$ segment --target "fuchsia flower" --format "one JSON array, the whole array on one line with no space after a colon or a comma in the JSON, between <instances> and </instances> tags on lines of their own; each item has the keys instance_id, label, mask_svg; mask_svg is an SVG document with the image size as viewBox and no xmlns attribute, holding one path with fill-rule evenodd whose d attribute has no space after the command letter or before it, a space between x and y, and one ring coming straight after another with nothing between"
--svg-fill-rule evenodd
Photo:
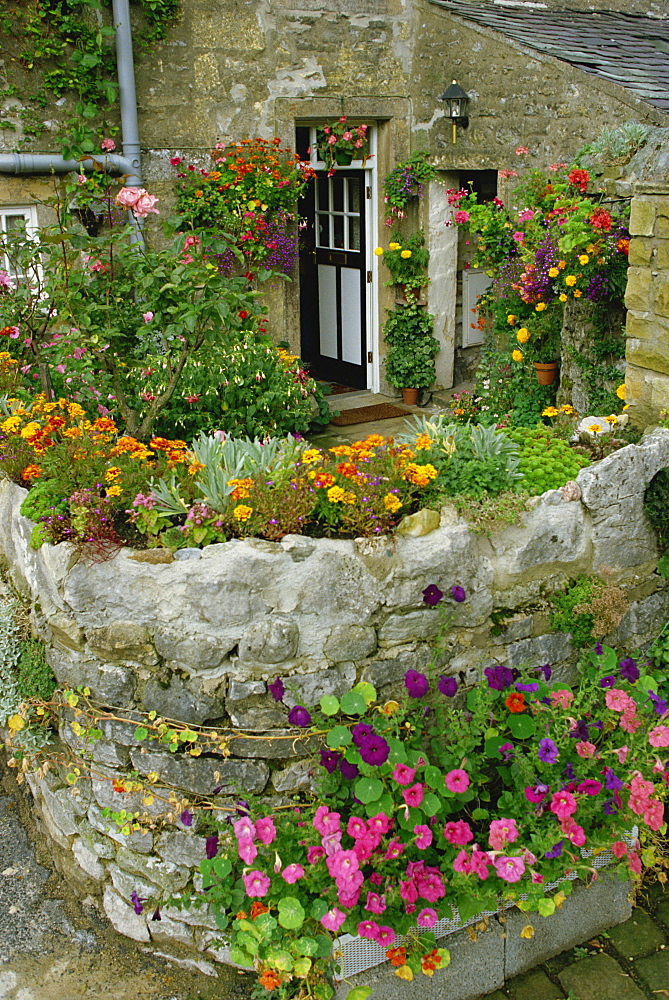
<instances>
[{"instance_id":1,"label":"fuchsia flower","mask_svg":"<svg viewBox=\"0 0 669 1000\"><path fill-rule=\"evenodd\" d=\"M333 907L325 914L320 919L321 924L328 930L335 933L337 932L346 919L346 914L341 911L337 907Z\"/></svg>"},{"instance_id":2,"label":"fuchsia flower","mask_svg":"<svg viewBox=\"0 0 669 1000\"><path fill-rule=\"evenodd\" d=\"M465 771L461 769L454 769L445 775L445 784L449 791L456 793L462 793L466 791L470 783L469 777Z\"/></svg>"},{"instance_id":3,"label":"fuchsia flower","mask_svg":"<svg viewBox=\"0 0 669 1000\"><path fill-rule=\"evenodd\" d=\"M270 878L262 872L258 870L253 870L246 875L242 876L247 896L252 897L261 897L265 896L271 884Z\"/></svg>"}]
</instances>

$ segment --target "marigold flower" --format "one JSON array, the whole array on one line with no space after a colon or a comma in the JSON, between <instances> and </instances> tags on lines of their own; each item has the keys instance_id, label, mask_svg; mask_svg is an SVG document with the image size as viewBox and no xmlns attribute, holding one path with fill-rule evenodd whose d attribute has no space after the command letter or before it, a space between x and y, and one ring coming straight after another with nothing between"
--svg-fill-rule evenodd
<instances>
[{"instance_id":1,"label":"marigold flower","mask_svg":"<svg viewBox=\"0 0 669 1000\"><path fill-rule=\"evenodd\" d=\"M577 280L576 276L570 274L565 277L565 284L570 287L575 285Z\"/></svg>"},{"instance_id":2,"label":"marigold flower","mask_svg":"<svg viewBox=\"0 0 669 1000\"><path fill-rule=\"evenodd\" d=\"M543 311L547 308L547 304L544 302L539 302L535 307L535 311L539 312Z\"/></svg>"},{"instance_id":3,"label":"marigold flower","mask_svg":"<svg viewBox=\"0 0 669 1000\"><path fill-rule=\"evenodd\" d=\"M25 481L39 478L42 474L42 468L35 464L30 464L23 469L21 473L21 478Z\"/></svg>"},{"instance_id":4,"label":"marigold flower","mask_svg":"<svg viewBox=\"0 0 669 1000\"><path fill-rule=\"evenodd\" d=\"M119 485L114 485L106 488L106 492L107 496L119 496L122 492L122 487Z\"/></svg>"},{"instance_id":5,"label":"marigold flower","mask_svg":"<svg viewBox=\"0 0 669 1000\"><path fill-rule=\"evenodd\" d=\"M573 293L574 297L577 298L581 297L582 295L582 291L579 289L575 289Z\"/></svg>"},{"instance_id":6,"label":"marigold flower","mask_svg":"<svg viewBox=\"0 0 669 1000\"><path fill-rule=\"evenodd\" d=\"M382 247L376 247L374 251L375 256L379 256L383 255L384 251Z\"/></svg>"},{"instance_id":7,"label":"marigold flower","mask_svg":"<svg viewBox=\"0 0 669 1000\"><path fill-rule=\"evenodd\" d=\"M302 464L308 464L320 461L322 461L323 457L319 449L315 448L305 450L302 455L301 460Z\"/></svg>"},{"instance_id":8,"label":"marigold flower","mask_svg":"<svg viewBox=\"0 0 669 1000\"><path fill-rule=\"evenodd\" d=\"M562 293L559 296L559 301L564 302L566 302L568 297L567 296L566 294Z\"/></svg>"},{"instance_id":9,"label":"marigold flower","mask_svg":"<svg viewBox=\"0 0 669 1000\"><path fill-rule=\"evenodd\" d=\"M21 417L16 415L12 415L3 422L0 427L4 433L13 434L17 432L21 424Z\"/></svg>"},{"instance_id":10,"label":"marigold flower","mask_svg":"<svg viewBox=\"0 0 669 1000\"><path fill-rule=\"evenodd\" d=\"M401 244L400 244L396 242L392 242L388 244L391 251L395 251L401 249Z\"/></svg>"},{"instance_id":11,"label":"marigold flower","mask_svg":"<svg viewBox=\"0 0 669 1000\"><path fill-rule=\"evenodd\" d=\"M402 505L402 503L396 495L392 494L386 494L384 497L383 502L386 509L391 513L395 513Z\"/></svg>"},{"instance_id":12,"label":"marigold flower","mask_svg":"<svg viewBox=\"0 0 669 1000\"><path fill-rule=\"evenodd\" d=\"M551 267L548 272L549 277L553 278L558 277L560 272L558 267Z\"/></svg>"},{"instance_id":13,"label":"marigold flower","mask_svg":"<svg viewBox=\"0 0 669 1000\"><path fill-rule=\"evenodd\" d=\"M246 505L240 504L233 509L233 517L240 522L248 521L254 509Z\"/></svg>"},{"instance_id":14,"label":"marigold flower","mask_svg":"<svg viewBox=\"0 0 669 1000\"><path fill-rule=\"evenodd\" d=\"M507 323L510 325L514 325L517 321L517 316L513 314L509 314L507 317Z\"/></svg>"},{"instance_id":15,"label":"marigold flower","mask_svg":"<svg viewBox=\"0 0 669 1000\"><path fill-rule=\"evenodd\" d=\"M404 259L409 259L412 255L412 251L405 249L400 252L400 257Z\"/></svg>"},{"instance_id":16,"label":"marigold flower","mask_svg":"<svg viewBox=\"0 0 669 1000\"><path fill-rule=\"evenodd\" d=\"M578 259L580 264L583 265L587 264L589 261L589 257L587 254L583 254L578 257Z\"/></svg>"},{"instance_id":17,"label":"marigold flower","mask_svg":"<svg viewBox=\"0 0 669 1000\"><path fill-rule=\"evenodd\" d=\"M595 423L593 424L588 426L587 430L595 434L601 433L602 429L601 425Z\"/></svg>"},{"instance_id":18,"label":"marigold flower","mask_svg":"<svg viewBox=\"0 0 669 1000\"><path fill-rule=\"evenodd\" d=\"M112 482L119 477L122 473L120 468L115 466L111 466L105 473L105 481Z\"/></svg>"},{"instance_id":19,"label":"marigold flower","mask_svg":"<svg viewBox=\"0 0 669 1000\"><path fill-rule=\"evenodd\" d=\"M520 344L524 344L528 342L530 338L530 334L528 328L523 327L517 331L516 338Z\"/></svg>"},{"instance_id":20,"label":"marigold flower","mask_svg":"<svg viewBox=\"0 0 669 1000\"><path fill-rule=\"evenodd\" d=\"M619 399L624 400L626 399L626 386L623 382L615 391L616 395Z\"/></svg>"},{"instance_id":21,"label":"marigold flower","mask_svg":"<svg viewBox=\"0 0 669 1000\"><path fill-rule=\"evenodd\" d=\"M511 354L512 360L518 363L523 361L524 356L521 351L517 350L513 350Z\"/></svg>"}]
</instances>

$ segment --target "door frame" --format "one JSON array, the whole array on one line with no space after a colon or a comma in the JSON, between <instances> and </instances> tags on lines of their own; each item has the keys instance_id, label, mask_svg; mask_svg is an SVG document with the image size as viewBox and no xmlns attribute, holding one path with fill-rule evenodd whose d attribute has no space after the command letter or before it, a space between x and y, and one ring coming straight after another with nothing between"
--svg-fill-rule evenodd
<instances>
[{"instance_id":1,"label":"door frame","mask_svg":"<svg viewBox=\"0 0 669 1000\"><path fill-rule=\"evenodd\" d=\"M377 122L368 123L370 127L369 137L371 154L364 166L356 166L355 162L349 167L343 167L342 170L360 170L364 172L363 185L366 196L369 191L369 197L365 196L365 236L366 258L364 265L365 272L371 273L371 281L365 283L365 316L367 335L367 349L372 355L372 361L366 363L366 375L367 391L379 392L380 381L379 318L378 293L378 258L374 253L374 248L378 246L378 172L375 168L377 145ZM310 163L314 170L326 171L326 164L318 158L316 135L318 126L309 124L310 134Z\"/></svg>"}]
</instances>

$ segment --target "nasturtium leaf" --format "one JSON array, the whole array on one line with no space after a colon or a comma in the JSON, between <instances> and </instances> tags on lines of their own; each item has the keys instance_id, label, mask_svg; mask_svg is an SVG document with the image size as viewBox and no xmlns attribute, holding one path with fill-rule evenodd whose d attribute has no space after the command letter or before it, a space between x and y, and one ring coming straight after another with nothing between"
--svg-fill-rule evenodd
<instances>
[{"instance_id":1,"label":"nasturtium leaf","mask_svg":"<svg viewBox=\"0 0 669 1000\"><path fill-rule=\"evenodd\" d=\"M286 929L296 929L302 926L306 915L304 909L299 901L296 897L288 896L279 900L278 907L278 920L280 925Z\"/></svg>"},{"instance_id":2,"label":"nasturtium leaf","mask_svg":"<svg viewBox=\"0 0 669 1000\"><path fill-rule=\"evenodd\" d=\"M329 907L326 901L320 898L318 898L313 900L310 910L310 914L314 919L318 920L328 911Z\"/></svg>"},{"instance_id":3,"label":"nasturtium leaf","mask_svg":"<svg viewBox=\"0 0 669 1000\"><path fill-rule=\"evenodd\" d=\"M236 938L238 946L251 955L257 955L259 948L259 941L254 935L246 931L239 931Z\"/></svg>"},{"instance_id":4,"label":"nasturtium leaf","mask_svg":"<svg viewBox=\"0 0 669 1000\"><path fill-rule=\"evenodd\" d=\"M537 902L537 909L540 915L544 917L547 917L553 914L555 910L555 902L551 899L542 898Z\"/></svg>"},{"instance_id":5,"label":"nasturtium leaf","mask_svg":"<svg viewBox=\"0 0 669 1000\"><path fill-rule=\"evenodd\" d=\"M255 928L260 932L263 937L267 939L277 927L277 920L268 913L262 913L256 917L253 923Z\"/></svg>"},{"instance_id":6,"label":"nasturtium leaf","mask_svg":"<svg viewBox=\"0 0 669 1000\"><path fill-rule=\"evenodd\" d=\"M484 909L478 896L474 896L468 893L460 893L457 897L457 908L459 917L462 922L465 922L478 914Z\"/></svg>"},{"instance_id":7,"label":"nasturtium leaf","mask_svg":"<svg viewBox=\"0 0 669 1000\"><path fill-rule=\"evenodd\" d=\"M318 944L314 938L306 937L301 937L296 943L296 947L299 953L306 956L316 956L318 949Z\"/></svg>"},{"instance_id":8,"label":"nasturtium leaf","mask_svg":"<svg viewBox=\"0 0 669 1000\"><path fill-rule=\"evenodd\" d=\"M278 948L274 948L269 951L267 955L267 963L272 967L281 971L286 972L292 971L293 965L293 958L287 950Z\"/></svg>"},{"instance_id":9,"label":"nasturtium leaf","mask_svg":"<svg viewBox=\"0 0 669 1000\"><path fill-rule=\"evenodd\" d=\"M326 695L320 698L320 706L322 713L328 716L332 716L338 713L340 709L339 699L332 695Z\"/></svg>"},{"instance_id":10,"label":"nasturtium leaf","mask_svg":"<svg viewBox=\"0 0 669 1000\"><path fill-rule=\"evenodd\" d=\"M332 940L323 934L318 934L315 939L318 947L317 956L323 958L327 958L331 955L332 949Z\"/></svg>"},{"instance_id":11,"label":"nasturtium leaf","mask_svg":"<svg viewBox=\"0 0 669 1000\"><path fill-rule=\"evenodd\" d=\"M136 740L141 741L147 738L148 734L148 730L144 727L139 727L135 729L133 736Z\"/></svg>"},{"instance_id":12,"label":"nasturtium leaf","mask_svg":"<svg viewBox=\"0 0 669 1000\"><path fill-rule=\"evenodd\" d=\"M392 797L388 793L384 793L379 799L370 802L366 804L365 809L366 815L370 817L383 813L387 815L391 815L395 807Z\"/></svg>"},{"instance_id":13,"label":"nasturtium leaf","mask_svg":"<svg viewBox=\"0 0 669 1000\"><path fill-rule=\"evenodd\" d=\"M536 730L536 725L535 721L531 716L523 714L518 714L514 715L509 715L506 721L513 736L519 739L525 739L535 734Z\"/></svg>"},{"instance_id":14,"label":"nasturtium leaf","mask_svg":"<svg viewBox=\"0 0 669 1000\"><path fill-rule=\"evenodd\" d=\"M393 737L387 739L390 749L388 763L391 764L404 763L407 759L407 752L403 743Z\"/></svg>"},{"instance_id":15,"label":"nasturtium leaf","mask_svg":"<svg viewBox=\"0 0 669 1000\"><path fill-rule=\"evenodd\" d=\"M422 773L422 777L423 783L434 789L443 787L444 783L444 776L441 770L433 765L428 765Z\"/></svg>"},{"instance_id":16,"label":"nasturtium leaf","mask_svg":"<svg viewBox=\"0 0 669 1000\"><path fill-rule=\"evenodd\" d=\"M344 726L335 726L329 732L326 738L326 743L329 748L334 749L351 744L352 740L350 730Z\"/></svg>"},{"instance_id":17,"label":"nasturtium leaf","mask_svg":"<svg viewBox=\"0 0 669 1000\"><path fill-rule=\"evenodd\" d=\"M427 792L424 797L420 807L424 815L429 818L438 814L441 808L441 801L439 797L431 792Z\"/></svg>"},{"instance_id":18,"label":"nasturtium leaf","mask_svg":"<svg viewBox=\"0 0 669 1000\"><path fill-rule=\"evenodd\" d=\"M371 996L373 989L369 987L361 986L355 988L348 993L345 1000L367 1000L367 998Z\"/></svg>"},{"instance_id":19,"label":"nasturtium leaf","mask_svg":"<svg viewBox=\"0 0 669 1000\"><path fill-rule=\"evenodd\" d=\"M343 694L340 700L341 710L348 715L361 715L366 711L367 705L364 697L360 692L350 691Z\"/></svg>"},{"instance_id":20,"label":"nasturtium leaf","mask_svg":"<svg viewBox=\"0 0 669 1000\"><path fill-rule=\"evenodd\" d=\"M244 967L253 967L253 957L244 951L237 945L232 945L230 952L230 959L232 963Z\"/></svg>"},{"instance_id":21,"label":"nasturtium leaf","mask_svg":"<svg viewBox=\"0 0 669 1000\"><path fill-rule=\"evenodd\" d=\"M218 877L222 879L226 878L232 870L232 865L229 859L222 857L216 857L213 862L213 870Z\"/></svg>"},{"instance_id":22,"label":"nasturtium leaf","mask_svg":"<svg viewBox=\"0 0 669 1000\"><path fill-rule=\"evenodd\" d=\"M467 708L471 711L475 710L478 705L480 694L477 688L471 688L467 695Z\"/></svg>"},{"instance_id":23,"label":"nasturtium leaf","mask_svg":"<svg viewBox=\"0 0 669 1000\"><path fill-rule=\"evenodd\" d=\"M358 779L355 785L355 797L365 804L377 801L381 796L383 792L383 783L377 778L363 777Z\"/></svg>"},{"instance_id":24,"label":"nasturtium leaf","mask_svg":"<svg viewBox=\"0 0 669 1000\"><path fill-rule=\"evenodd\" d=\"M367 705L371 704L376 700L377 694L376 690L371 683L362 681L358 683L352 688L352 692L359 693L363 696Z\"/></svg>"},{"instance_id":25,"label":"nasturtium leaf","mask_svg":"<svg viewBox=\"0 0 669 1000\"><path fill-rule=\"evenodd\" d=\"M310 970L312 965L312 960L308 957L302 957L295 960L293 964L293 971L296 976L300 978L305 978Z\"/></svg>"}]
</instances>

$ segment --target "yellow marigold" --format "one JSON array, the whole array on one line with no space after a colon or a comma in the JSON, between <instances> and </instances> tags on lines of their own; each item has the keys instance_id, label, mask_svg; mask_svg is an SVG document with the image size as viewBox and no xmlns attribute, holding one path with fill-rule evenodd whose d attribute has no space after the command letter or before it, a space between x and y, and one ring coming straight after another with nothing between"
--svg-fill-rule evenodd
<instances>
[{"instance_id":1,"label":"yellow marigold","mask_svg":"<svg viewBox=\"0 0 669 1000\"><path fill-rule=\"evenodd\" d=\"M112 482L120 476L121 476L122 472L120 468L115 466L111 466L105 473L105 478L104 476L106 482Z\"/></svg>"},{"instance_id":2,"label":"yellow marigold","mask_svg":"<svg viewBox=\"0 0 669 1000\"><path fill-rule=\"evenodd\" d=\"M77 403L63 401L58 403L65 404L69 415L72 418L84 417L85 413L84 409Z\"/></svg>"},{"instance_id":3,"label":"yellow marigold","mask_svg":"<svg viewBox=\"0 0 669 1000\"><path fill-rule=\"evenodd\" d=\"M106 417L100 417L93 421L93 428L96 433L115 433L117 429L115 422L111 419Z\"/></svg>"},{"instance_id":4,"label":"yellow marigold","mask_svg":"<svg viewBox=\"0 0 669 1000\"><path fill-rule=\"evenodd\" d=\"M349 456L353 454L351 446L338 445L329 449L331 453L337 456Z\"/></svg>"},{"instance_id":5,"label":"yellow marigold","mask_svg":"<svg viewBox=\"0 0 669 1000\"><path fill-rule=\"evenodd\" d=\"M522 327L524 328L519 329L516 335L516 338L519 343L524 344L528 342L530 338L530 334L528 328Z\"/></svg>"},{"instance_id":6,"label":"yellow marigold","mask_svg":"<svg viewBox=\"0 0 669 1000\"><path fill-rule=\"evenodd\" d=\"M401 249L401 244L400 244L396 242L392 242L388 244L391 251L395 251Z\"/></svg>"},{"instance_id":7,"label":"yellow marigold","mask_svg":"<svg viewBox=\"0 0 669 1000\"><path fill-rule=\"evenodd\" d=\"M323 456L319 449L316 448L306 449L301 458L302 463L307 464L321 461L323 460Z\"/></svg>"},{"instance_id":8,"label":"yellow marigold","mask_svg":"<svg viewBox=\"0 0 669 1000\"><path fill-rule=\"evenodd\" d=\"M426 434L421 434L416 438L414 447L416 451L425 450L430 450L432 443L432 439Z\"/></svg>"},{"instance_id":9,"label":"yellow marigold","mask_svg":"<svg viewBox=\"0 0 669 1000\"><path fill-rule=\"evenodd\" d=\"M240 522L248 521L254 509L249 506L241 504L235 507L233 511L233 517Z\"/></svg>"},{"instance_id":10,"label":"yellow marigold","mask_svg":"<svg viewBox=\"0 0 669 1000\"><path fill-rule=\"evenodd\" d=\"M578 259L580 264L583 265L587 264L589 261L589 256L586 254L581 254Z\"/></svg>"},{"instance_id":11,"label":"yellow marigold","mask_svg":"<svg viewBox=\"0 0 669 1000\"><path fill-rule=\"evenodd\" d=\"M408 250L405 249L400 252L400 257L404 259L409 259L412 255L412 251Z\"/></svg>"},{"instance_id":12,"label":"yellow marigold","mask_svg":"<svg viewBox=\"0 0 669 1000\"><path fill-rule=\"evenodd\" d=\"M342 502L348 504L352 504L356 503L357 499L356 494L350 491L345 491L343 498L342 497Z\"/></svg>"},{"instance_id":13,"label":"yellow marigold","mask_svg":"<svg viewBox=\"0 0 669 1000\"><path fill-rule=\"evenodd\" d=\"M617 397L622 400L626 400L626 386L623 382L615 391Z\"/></svg>"},{"instance_id":14,"label":"yellow marigold","mask_svg":"<svg viewBox=\"0 0 669 1000\"><path fill-rule=\"evenodd\" d=\"M40 477L42 473L42 468L35 464L30 464L21 471L21 476L24 481L28 481L31 479L35 479Z\"/></svg>"},{"instance_id":15,"label":"yellow marigold","mask_svg":"<svg viewBox=\"0 0 669 1000\"><path fill-rule=\"evenodd\" d=\"M582 295L582 291L579 289L575 289L573 293L574 297L577 298L581 297Z\"/></svg>"},{"instance_id":16,"label":"yellow marigold","mask_svg":"<svg viewBox=\"0 0 669 1000\"><path fill-rule=\"evenodd\" d=\"M106 492L107 496L119 496L122 492L122 487L119 485L114 485L106 488Z\"/></svg>"},{"instance_id":17,"label":"yellow marigold","mask_svg":"<svg viewBox=\"0 0 669 1000\"><path fill-rule=\"evenodd\" d=\"M402 475L404 479L418 486L426 486L430 481L438 476L438 470L431 464L420 465L416 463L410 463L404 470Z\"/></svg>"},{"instance_id":18,"label":"yellow marigold","mask_svg":"<svg viewBox=\"0 0 669 1000\"><path fill-rule=\"evenodd\" d=\"M544 311L547 307L546 303L544 302L539 302L535 307L535 311L539 312Z\"/></svg>"},{"instance_id":19,"label":"yellow marigold","mask_svg":"<svg viewBox=\"0 0 669 1000\"><path fill-rule=\"evenodd\" d=\"M565 284L570 287L576 284L577 279L576 276L570 274L565 277Z\"/></svg>"},{"instance_id":20,"label":"yellow marigold","mask_svg":"<svg viewBox=\"0 0 669 1000\"><path fill-rule=\"evenodd\" d=\"M188 474L192 476L196 475L201 469L205 468L205 464L196 460L191 463L188 468Z\"/></svg>"},{"instance_id":21,"label":"yellow marigold","mask_svg":"<svg viewBox=\"0 0 669 1000\"><path fill-rule=\"evenodd\" d=\"M518 317L514 314L511 314L507 315L507 323L510 325L515 325L516 322Z\"/></svg>"},{"instance_id":22,"label":"yellow marigold","mask_svg":"<svg viewBox=\"0 0 669 1000\"><path fill-rule=\"evenodd\" d=\"M179 450L187 448L187 442L178 439L172 440L161 437L154 437L150 442L149 446L157 450L161 450L166 452L170 452L175 450Z\"/></svg>"},{"instance_id":23,"label":"yellow marigold","mask_svg":"<svg viewBox=\"0 0 669 1000\"><path fill-rule=\"evenodd\" d=\"M373 447L376 446L381 446L385 443L385 439L383 436L376 434L371 434L366 436L365 443L368 445Z\"/></svg>"},{"instance_id":24,"label":"yellow marigold","mask_svg":"<svg viewBox=\"0 0 669 1000\"><path fill-rule=\"evenodd\" d=\"M602 429L601 425L595 423L593 424L588 426L587 430L595 434L601 433Z\"/></svg>"},{"instance_id":25,"label":"yellow marigold","mask_svg":"<svg viewBox=\"0 0 669 1000\"><path fill-rule=\"evenodd\" d=\"M523 356L522 352L518 350L513 350L511 356L514 361L519 363L523 361Z\"/></svg>"},{"instance_id":26,"label":"yellow marigold","mask_svg":"<svg viewBox=\"0 0 669 1000\"><path fill-rule=\"evenodd\" d=\"M373 450L365 448L364 449L356 448L356 459L362 459L371 458L375 456L375 452Z\"/></svg>"},{"instance_id":27,"label":"yellow marigold","mask_svg":"<svg viewBox=\"0 0 669 1000\"><path fill-rule=\"evenodd\" d=\"M562 270L566 267L567 262L564 260L560 260L558 263L558 267L561 271Z\"/></svg>"},{"instance_id":28,"label":"yellow marigold","mask_svg":"<svg viewBox=\"0 0 669 1000\"><path fill-rule=\"evenodd\" d=\"M29 440L37 435L41 434L41 425L35 421L31 421L21 430L20 434L24 439Z\"/></svg>"},{"instance_id":29,"label":"yellow marigold","mask_svg":"<svg viewBox=\"0 0 669 1000\"><path fill-rule=\"evenodd\" d=\"M373 253L377 256L381 256L384 252L382 247L376 247Z\"/></svg>"},{"instance_id":30,"label":"yellow marigold","mask_svg":"<svg viewBox=\"0 0 669 1000\"><path fill-rule=\"evenodd\" d=\"M17 432L21 424L21 417L16 415L12 415L5 420L0 426L3 432L9 434L13 434Z\"/></svg>"},{"instance_id":31,"label":"yellow marigold","mask_svg":"<svg viewBox=\"0 0 669 1000\"><path fill-rule=\"evenodd\" d=\"M560 408L560 412L567 415L574 415L576 412L573 406L569 404L563 404Z\"/></svg>"},{"instance_id":32,"label":"yellow marigold","mask_svg":"<svg viewBox=\"0 0 669 1000\"><path fill-rule=\"evenodd\" d=\"M384 507L391 513L395 513L403 504L395 494L386 494L383 499Z\"/></svg>"},{"instance_id":33,"label":"yellow marigold","mask_svg":"<svg viewBox=\"0 0 669 1000\"><path fill-rule=\"evenodd\" d=\"M542 411L542 416L553 417L557 416L559 412L554 406L549 406Z\"/></svg>"},{"instance_id":34,"label":"yellow marigold","mask_svg":"<svg viewBox=\"0 0 669 1000\"><path fill-rule=\"evenodd\" d=\"M548 276L552 278L558 277L560 272L559 268L555 267L551 267L548 272Z\"/></svg>"},{"instance_id":35,"label":"yellow marigold","mask_svg":"<svg viewBox=\"0 0 669 1000\"><path fill-rule=\"evenodd\" d=\"M614 413L604 418L607 423L612 426L616 426L619 422L618 418Z\"/></svg>"},{"instance_id":36,"label":"yellow marigold","mask_svg":"<svg viewBox=\"0 0 669 1000\"><path fill-rule=\"evenodd\" d=\"M586 248L586 253L590 254L594 253L596 249L595 244L594 246L591 242Z\"/></svg>"},{"instance_id":37,"label":"yellow marigold","mask_svg":"<svg viewBox=\"0 0 669 1000\"><path fill-rule=\"evenodd\" d=\"M562 293L559 296L559 301L564 302L566 302L568 297L567 296L566 294Z\"/></svg>"},{"instance_id":38,"label":"yellow marigold","mask_svg":"<svg viewBox=\"0 0 669 1000\"><path fill-rule=\"evenodd\" d=\"M347 492L338 486L334 486L327 490L327 495L329 502L336 503L343 502Z\"/></svg>"}]
</instances>

